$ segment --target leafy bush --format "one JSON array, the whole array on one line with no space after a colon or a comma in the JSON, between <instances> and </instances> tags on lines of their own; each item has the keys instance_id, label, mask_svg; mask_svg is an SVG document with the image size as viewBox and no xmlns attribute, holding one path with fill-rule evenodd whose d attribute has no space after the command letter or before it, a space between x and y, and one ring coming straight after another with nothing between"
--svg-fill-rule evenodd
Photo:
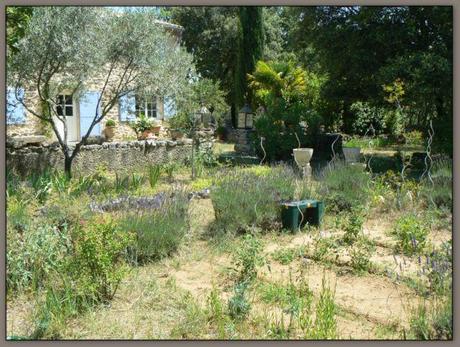
<instances>
[{"instance_id":1,"label":"leafy bush","mask_svg":"<svg viewBox=\"0 0 460 347\"><path fill-rule=\"evenodd\" d=\"M143 262L162 258L169 255L177 249L188 229L188 200L184 192L179 191L167 196L158 209L152 210L145 212L139 211L135 213L126 213L120 216L118 223L123 230L135 233L137 242L133 247L133 252L135 257L135 261Z\"/></svg>"},{"instance_id":2,"label":"leafy bush","mask_svg":"<svg viewBox=\"0 0 460 347\"><path fill-rule=\"evenodd\" d=\"M374 129L376 135L383 133L385 126L384 120L385 114L384 109L374 106L372 106L365 102L358 101L351 105L350 110L355 113L355 119L352 126L353 130L355 134L363 135L368 132L371 125Z\"/></svg>"},{"instance_id":3,"label":"leafy bush","mask_svg":"<svg viewBox=\"0 0 460 347\"><path fill-rule=\"evenodd\" d=\"M259 240L251 234L244 235L244 237L240 246L236 250L233 261L233 265L235 266L235 269L238 273L238 282L250 282L256 278L257 274L257 268L264 263L264 258L261 256L262 246Z\"/></svg>"},{"instance_id":4,"label":"leafy bush","mask_svg":"<svg viewBox=\"0 0 460 347\"><path fill-rule=\"evenodd\" d=\"M411 254L418 253L422 252L426 244L427 238L429 231L419 217L413 214L404 215L397 220L393 230L394 235L398 238L398 248L406 254Z\"/></svg>"},{"instance_id":5,"label":"leafy bush","mask_svg":"<svg viewBox=\"0 0 460 347\"><path fill-rule=\"evenodd\" d=\"M284 166L272 167L270 174L262 176L258 176L252 173L234 169L229 170L222 173L218 180L217 184L211 192L211 197L214 208L216 219L211 229L215 233L225 233L244 232L250 226L261 226L265 228L270 228L279 226L279 216L280 212L279 201L283 199L292 199L295 191L295 177L292 169Z\"/></svg>"},{"instance_id":6,"label":"leafy bush","mask_svg":"<svg viewBox=\"0 0 460 347\"><path fill-rule=\"evenodd\" d=\"M305 105L299 103L288 106L282 101L278 104L274 105L264 113L257 116L254 123L256 134L253 140L253 144L259 156L262 157L266 153L266 160L272 162L280 160L290 160L293 148L299 147L298 136L301 147L313 147L313 136L320 122L320 117L314 112L305 108ZM299 124L305 120L309 125L309 133L306 134ZM260 137L266 138L263 142L264 153L260 144Z\"/></svg>"},{"instance_id":7,"label":"leafy bush","mask_svg":"<svg viewBox=\"0 0 460 347\"><path fill-rule=\"evenodd\" d=\"M266 138L264 145L268 161L281 160L286 160L291 158L292 149L299 146L295 133L299 138L302 146L310 148L313 143L313 136L317 131L321 122L321 118L317 112L320 100L320 89L325 79L320 76L296 66L292 61L286 61L270 62L258 61L253 74L248 76L249 80L249 85L255 97L255 102L265 108L265 112L258 114L254 123L256 129L255 146L259 154L263 155L260 145L260 137ZM306 135L300 125L301 121L309 124Z\"/></svg>"},{"instance_id":8,"label":"leafy bush","mask_svg":"<svg viewBox=\"0 0 460 347\"><path fill-rule=\"evenodd\" d=\"M336 213L343 211L350 211L355 207L368 205L370 178L368 173L363 171L362 167L349 165L335 164L330 171L326 167L318 192L320 196L323 196L326 208L330 211Z\"/></svg>"},{"instance_id":9,"label":"leafy bush","mask_svg":"<svg viewBox=\"0 0 460 347\"><path fill-rule=\"evenodd\" d=\"M343 239L346 244L351 244L355 242L362 231L364 220L364 214L362 208L358 207L351 208L352 209L343 220L342 228L345 233Z\"/></svg>"},{"instance_id":10,"label":"leafy bush","mask_svg":"<svg viewBox=\"0 0 460 347\"><path fill-rule=\"evenodd\" d=\"M72 278L75 284L74 290L76 295L91 297L95 302L111 300L116 291L123 274L123 268L121 265L126 257L126 250L132 243L134 239L133 234L120 229L113 220L107 217L96 217L86 222L81 222L79 228L75 228L72 232L73 253L67 265L68 273L76 275Z\"/></svg>"},{"instance_id":11,"label":"leafy bush","mask_svg":"<svg viewBox=\"0 0 460 347\"><path fill-rule=\"evenodd\" d=\"M43 291L44 297L39 299L34 313L36 325L31 338L36 339L44 337L51 338L58 338L68 319L83 312L97 303L106 302L113 298L126 269L124 261L126 249L133 241L133 236L117 228L115 224L110 218L98 217L81 223L67 233L69 237L66 244L61 243L61 247L65 247L59 262L53 260L51 270L47 275ZM49 254L57 255L56 251Z\"/></svg>"},{"instance_id":12,"label":"leafy bush","mask_svg":"<svg viewBox=\"0 0 460 347\"><path fill-rule=\"evenodd\" d=\"M417 130L412 130L414 131L409 131L404 133L404 135L405 141L407 145L416 146L422 146L424 142L423 134L422 132Z\"/></svg>"}]
</instances>

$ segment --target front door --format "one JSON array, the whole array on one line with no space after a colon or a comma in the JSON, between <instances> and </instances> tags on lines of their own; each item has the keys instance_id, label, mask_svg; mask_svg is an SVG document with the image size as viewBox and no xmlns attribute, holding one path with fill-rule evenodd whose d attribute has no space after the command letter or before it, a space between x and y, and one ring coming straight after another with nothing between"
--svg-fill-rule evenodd
<instances>
[{"instance_id":1,"label":"front door","mask_svg":"<svg viewBox=\"0 0 460 347\"><path fill-rule=\"evenodd\" d=\"M57 114L65 120L67 124L67 142L74 142L78 141L79 137L79 124L78 113L74 103L73 97L70 95L63 95L58 95L58 99L56 109ZM55 117L55 123L57 127L59 134L64 141L64 126L63 122Z\"/></svg>"}]
</instances>

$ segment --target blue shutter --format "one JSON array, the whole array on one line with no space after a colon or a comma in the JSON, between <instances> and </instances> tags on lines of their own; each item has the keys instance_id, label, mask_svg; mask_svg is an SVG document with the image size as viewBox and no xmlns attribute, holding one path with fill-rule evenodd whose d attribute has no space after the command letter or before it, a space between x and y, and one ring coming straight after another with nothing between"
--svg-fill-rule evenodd
<instances>
[{"instance_id":1,"label":"blue shutter","mask_svg":"<svg viewBox=\"0 0 460 347\"><path fill-rule=\"evenodd\" d=\"M101 113L101 103L97 104L100 96L100 92L94 92L90 91L85 93L80 99L79 107L80 111L80 139L86 134L91 124L96 116L96 106L97 108L97 117L100 117ZM90 136L96 136L100 135L100 122L93 127Z\"/></svg>"},{"instance_id":2,"label":"blue shutter","mask_svg":"<svg viewBox=\"0 0 460 347\"><path fill-rule=\"evenodd\" d=\"M25 124L26 118L25 109L21 102L16 99L16 94L14 88L8 87L7 90L7 111L6 118L7 124ZM24 97L24 89L20 88L18 90L18 96L22 101Z\"/></svg>"},{"instance_id":3,"label":"blue shutter","mask_svg":"<svg viewBox=\"0 0 460 347\"><path fill-rule=\"evenodd\" d=\"M175 115L176 113L176 106L174 98L166 97L164 99L164 116L165 118L169 118Z\"/></svg>"},{"instance_id":4,"label":"blue shutter","mask_svg":"<svg viewBox=\"0 0 460 347\"><path fill-rule=\"evenodd\" d=\"M131 121L135 120L135 109L136 103L135 94L132 92L129 93L124 95L119 98L119 103L120 121Z\"/></svg>"}]
</instances>

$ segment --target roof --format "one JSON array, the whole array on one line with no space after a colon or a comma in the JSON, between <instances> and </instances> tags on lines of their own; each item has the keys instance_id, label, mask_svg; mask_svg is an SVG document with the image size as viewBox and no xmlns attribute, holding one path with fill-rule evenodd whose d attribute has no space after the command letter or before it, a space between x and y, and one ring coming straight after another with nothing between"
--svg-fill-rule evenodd
<instances>
[{"instance_id":1,"label":"roof","mask_svg":"<svg viewBox=\"0 0 460 347\"><path fill-rule=\"evenodd\" d=\"M154 22L161 25L167 29L168 29L180 32L181 34L184 30L184 27L183 27L179 25L170 23L165 21L159 20L158 19ZM118 12L112 11L112 14L116 16L122 16L123 14L122 12Z\"/></svg>"},{"instance_id":2,"label":"roof","mask_svg":"<svg viewBox=\"0 0 460 347\"><path fill-rule=\"evenodd\" d=\"M165 27L166 28L174 30L177 30L181 32L185 30L184 29L182 26L178 25L163 21L159 20L155 20L155 23L157 23Z\"/></svg>"}]
</instances>

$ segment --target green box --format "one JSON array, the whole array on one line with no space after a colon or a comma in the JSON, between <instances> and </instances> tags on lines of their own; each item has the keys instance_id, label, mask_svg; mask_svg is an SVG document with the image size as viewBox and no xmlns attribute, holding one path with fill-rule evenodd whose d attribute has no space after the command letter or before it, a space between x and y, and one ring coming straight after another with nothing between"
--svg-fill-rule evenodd
<instances>
[{"instance_id":1,"label":"green box","mask_svg":"<svg viewBox=\"0 0 460 347\"><path fill-rule=\"evenodd\" d=\"M289 229L295 232L300 227L304 226L307 222L311 225L320 225L322 218L324 214L324 203L321 201L308 199L306 200L294 201L281 203L281 216L283 228ZM303 215L303 221L302 218L302 213Z\"/></svg>"}]
</instances>

